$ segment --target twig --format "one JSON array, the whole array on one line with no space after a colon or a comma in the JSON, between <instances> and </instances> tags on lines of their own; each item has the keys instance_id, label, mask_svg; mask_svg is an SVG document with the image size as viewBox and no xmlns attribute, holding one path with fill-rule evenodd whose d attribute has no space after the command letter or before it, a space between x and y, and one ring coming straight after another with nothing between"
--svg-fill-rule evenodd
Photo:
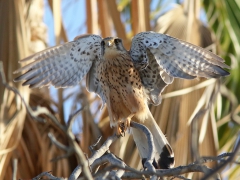
<instances>
[{"instance_id":1,"label":"twig","mask_svg":"<svg viewBox=\"0 0 240 180\"><path fill-rule=\"evenodd\" d=\"M99 158L108 150L109 150L110 145L117 139L117 136L115 135L111 136L105 141L105 143L98 149L100 150L96 150L92 156L88 160L89 166L91 166L91 165L95 160ZM75 180L80 175L82 171L82 167L81 166L77 166L72 173L69 178L69 180Z\"/></svg>"},{"instance_id":2,"label":"twig","mask_svg":"<svg viewBox=\"0 0 240 180\"><path fill-rule=\"evenodd\" d=\"M157 169L155 173L152 173L154 172L148 170L140 171L137 170L129 167L128 166L124 168L116 165L112 166L109 166L108 169L119 168L123 169L129 172L125 172L122 177L124 179L141 179L144 175L147 179L148 178L151 176L155 175L158 177L165 177L176 176L182 174L193 172L203 172L201 173L207 172L212 170L203 165L195 164L190 164L186 166L180 166L175 168L169 169Z\"/></svg>"},{"instance_id":3,"label":"twig","mask_svg":"<svg viewBox=\"0 0 240 180\"><path fill-rule=\"evenodd\" d=\"M71 132L71 128L74 121L78 114L79 115L81 113L84 108L83 106L82 108L81 108L74 113L70 115L67 125L67 130L69 131L70 130Z\"/></svg>"},{"instance_id":4,"label":"twig","mask_svg":"<svg viewBox=\"0 0 240 180\"><path fill-rule=\"evenodd\" d=\"M121 167L121 168L117 170L118 171L114 171L115 176L114 177L116 176L117 178L121 178L125 171L123 170L125 169L120 169L123 168L125 168L127 165L121 160L111 153L107 153L109 154L106 154L95 160L91 166L93 169L97 166L102 164L106 162L108 162L113 165L115 165L119 167ZM101 171L99 172L94 176L99 176L97 175L101 174ZM110 174L108 175L112 175L112 170L110 170ZM106 172L104 171L103 171L104 173Z\"/></svg>"},{"instance_id":5,"label":"twig","mask_svg":"<svg viewBox=\"0 0 240 180\"><path fill-rule=\"evenodd\" d=\"M72 125L75 118L82 110L81 108L80 110L76 112L76 113L71 116L68 122L68 126L66 132L68 138L69 138L71 146L72 146L77 156L77 159L79 163L80 161L80 166L82 166L82 169L84 177L89 180L93 180L93 178L90 171L88 167L88 161L87 161L85 156L83 152L75 140L75 137L73 133L72 132ZM77 177L70 175L69 180L71 180L71 178L77 179Z\"/></svg>"},{"instance_id":6,"label":"twig","mask_svg":"<svg viewBox=\"0 0 240 180\"><path fill-rule=\"evenodd\" d=\"M206 157L204 156L200 158L196 161L195 160L194 164L204 164L204 163L216 161L221 160L226 157L230 157L234 154L232 153L224 153L220 155L219 155L215 157L216 156L210 156Z\"/></svg>"},{"instance_id":7,"label":"twig","mask_svg":"<svg viewBox=\"0 0 240 180\"><path fill-rule=\"evenodd\" d=\"M201 173L207 172L212 170L203 165L197 164L190 164L186 166L180 166L175 168L169 169L163 169L165 170L158 169L154 172L148 170L140 171L130 167L126 166L125 167L119 166L115 164L107 167L103 170L100 171L103 171L99 174L105 174L103 173L108 172L111 170L115 168L122 169L126 171L123 175L122 178L125 179L141 179L145 177L148 178L151 176L155 175L158 177L164 177L179 176L177 175L193 172L203 172ZM82 178L79 179L82 180ZM98 175L97 173L96 176Z\"/></svg>"},{"instance_id":8,"label":"twig","mask_svg":"<svg viewBox=\"0 0 240 180\"><path fill-rule=\"evenodd\" d=\"M186 180L191 180L180 175L177 175L170 179L171 180L172 180L176 178Z\"/></svg>"},{"instance_id":9,"label":"twig","mask_svg":"<svg viewBox=\"0 0 240 180\"><path fill-rule=\"evenodd\" d=\"M90 159L89 157L89 164L91 165L95 160L99 158L108 150L109 150L110 145L118 138L116 134L112 135L114 136L110 136L100 148L94 152L94 153L91 157Z\"/></svg>"},{"instance_id":10,"label":"twig","mask_svg":"<svg viewBox=\"0 0 240 180\"><path fill-rule=\"evenodd\" d=\"M47 176L50 180L66 180L66 179L61 177L61 178L56 177L49 173L52 171L48 171L50 172L44 172L33 178L31 179L34 180L38 180L42 178L43 176Z\"/></svg>"},{"instance_id":11,"label":"twig","mask_svg":"<svg viewBox=\"0 0 240 180\"><path fill-rule=\"evenodd\" d=\"M18 159L14 158L13 161L13 180L16 180L17 178L17 171L18 163Z\"/></svg>"},{"instance_id":12,"label":"twig","mask_svg":"<svg viewBox=\"0 0 240 180\"><path fill-rule=\"evenodd\" d=\"M99 143L102 137L103 136L99 136L96 142L97 143L95 143L89 147L89 150L92 152L90 153L94 153L94 147L96 147Z\"/></svg>"},{"instance_id":13,"label":"twig","mask_svg":"<svg viewBox=\"0 0 240 180\"><path fill-rule=\"evenodd\" d=\"M48 133L48 136L53 144L54 144L59 148L67 152L66 153L66 154L56 157L50 160L53 161L57 161L61 159L66 158L73 154L74 153L74 149L72 147L68 147L58 141L52 133Z\"/></svg>"},{"instance_id":14,"label":"twig","mask_svg":"<svg viewBox=\"0 0 240 180\"><path fill-rule=\"evenodd\" d=\"M65 151L68 151L69 149L70 148L64 145L58 141L57 140L53 134L52 133L48 133L48 136L53 144L54 144L59 148Z\"/></svg>"}]
</instances>

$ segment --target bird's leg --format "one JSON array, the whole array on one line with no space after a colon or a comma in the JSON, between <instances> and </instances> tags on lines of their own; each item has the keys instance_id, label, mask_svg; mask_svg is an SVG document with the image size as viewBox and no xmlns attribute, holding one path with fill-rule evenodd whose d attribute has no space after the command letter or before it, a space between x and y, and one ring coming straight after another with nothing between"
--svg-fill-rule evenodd
<instances>
[{"instance_id":1,"label":"bird's leg","mask_svg":"<svg viewBox=\"0 0 240 180\"><path fill-rule=\"evenodd\" d=\"M132 116L131 118L129 117L128 117L125 122L124 125L124 131L125 131L130 128L130 124Z\"/></svg>"}]
</instances>

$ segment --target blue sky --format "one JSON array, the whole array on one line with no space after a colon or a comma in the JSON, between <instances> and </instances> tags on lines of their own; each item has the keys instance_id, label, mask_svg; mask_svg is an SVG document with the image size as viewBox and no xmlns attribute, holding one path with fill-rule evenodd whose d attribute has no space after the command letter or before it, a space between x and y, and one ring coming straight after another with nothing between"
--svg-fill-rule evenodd
<instances>
[{"instance_id":1,"label":"blue sky","mask_svg":"<svg viewBox=\"0 0 240 180\"><path fill-rule=\"evenodd\" d=\"M83 0L62 0L62 7L61 5L63 23L66 30L69 41L72 41L77 35L84 34L86 31L85 21L86 21L85 5L85 1ZM54 27L53 18L52 13L47 0L44 0L44 21L48 28L48 45L50 46L55 46Z\"/></svg>"},{"instance_id":2,"label":"blue sky","mask_svg":"<svg viewBox=\"0 0 240 180\"><path fill-rule=\"evenodd\" d=\"M78 35L86 33L86 28L85 24L86 20L85 4L85 0L62 0L62 6L61 4L62 13L62 17L64 26L67 31L68 40L71 41ZM47 0L44 0L45 13L44 14L44 21L48 28L48 45L50 46L55 46L54 27L53 18L52 13ZM161 0L161 1L165 8L160 12L158 13L160 14L167 11L172 8L174 7L176 0ZM200 17L202 21L206 23L206 16L203 10L202 9ZM151 7L153 10L159 1L160 0L152 0Z\"/></svg>"}]
</instances>

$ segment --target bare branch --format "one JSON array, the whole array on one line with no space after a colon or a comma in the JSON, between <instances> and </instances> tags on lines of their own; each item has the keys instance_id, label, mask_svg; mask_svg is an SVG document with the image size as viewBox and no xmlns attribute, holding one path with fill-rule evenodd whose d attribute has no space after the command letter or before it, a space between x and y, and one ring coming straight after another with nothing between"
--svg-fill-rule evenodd
<instances>
[{"instance_id":1,"label":"bare branch","mask_svg":"<svg viewBox=\"0 0 240 180\"><path fill-rule=\"evenodd\" d=\"M16 180L17 178L17 171L18 163L18 159L14 158L13 161L13 180Z\"/></svg>"},{"instance_id":2,"label":"bare branch","mask_svg":"<svg viewBox=\"0 0 240 180\"><path fill-rule=\"evenodd\" d=\"M66 180L66 178L61 178L63 177L60 178L56 177L49 173L52 171L48 171L50 172L44 172L33 178L31 179L34 180L38 180L45 176L49 178L51 180Z\"/></svg>"},{"instance_id":3,"label":"bare branch","mask_svg":"<svg viewBox=\"0 0 240 180\"><path fill-rule=\"evenodd\" d=\"M85 156L83 152L75 140L75 137L71 130L72 125L74 117L70 120L67 130L67 135L70 141L70 143L74 150L77 156L78 161L82 167L83 174L85 178L89 180L93 180L93 178L89 169L88 165L88 161L87 161ZM71 174L69 178L69 180L73 179L77 179L78 176L76 176L73 174Z\"/></svg>"},{"instance_id":4,"label":"bare branch","mask_svg":"<svg viewBox=\"0 0 240 180\"><path fill-rule=\"evenodd\" d=\"M209 157L210 156L206 157L205 156L200 158L196 161L193 163L198 164L203 164L209 162L218 161L219 160L223 160L223 158L228 157L234 156L233 155L233 153L224 153L216 157L213 156Z\"/></svg>"},{"instance_id":5,"label":"bare branch","mask_svg":"<svg viewBox=\"0 0 240 180\"><path fill-rule=\"evenodd\" d=\"M94 153L94 147L98 146L96 145L99 144L100 141L102 137L101 135L100 138L99 136L96 142L97 143L95 143L89 147L89 150L92 152L90 153Z\"/></svg>"},{"instance_id":6,"label":"bare branch","mask_svg":"<svg viewBox=\"0 0 240 180\"><path fill-rule=\"evenodd\" d=\"M94 161L94 162L91 166L93 170L96 166L97 166L102 164L106 162L110 162L108 163L115 165L119 167L122 167L116 171L114 171L110 170L110 174L108 175L113 175L113 174L115 175L111 177L114 177L121 178L125 171L121 168L125 168L127 166L122 160L118 158L114 155L112 153L108 153L108 154L102 156ZM97 172L99 173L95 175L98 176L98 174L103 174L102 173L101 171L99 172ZM103 171L104 173L107 171Z\"/></svg>"},{"instance_id":7,"label":"bare branch","mask_svg":"<svg viewBox=\"0 0 240 180\"><path fill-rule=\"evenodd\" d=\"M177 175L170 179L171 180L172 180L176 178L186 180L191 180L180 175Z\"/></svg>"},{"instance_id":8,"label":"bare branch","mask_svg":"<svg viewBox=\"0 0 240 180\"><path fill-rule=\"evenodd\" d=\"M53 144L54 144L59 148L65 151L68 151L69 149L70 148L64 145L58 141L57 140L53 134L52 133L48 133L48 136Z\"/></svg>"},{"instance_id":9,"label":"bare branch","mask_svg":"<svg viewBox=\"0 0 240 180\"><path fill-rule=\"evenodd\" d=\"M234 159L238 152L240 148L240 142L239 140L235 148L235 149L232 154L228 159L218 166L214 168L212 172L207 173L202 179L202 180L206 180L213 176L220 171L226 166L232 162L234 161Z\"/></svg>"},{"instance_id":10,"label":"bare branch","mask_svg":"<svg viewBox=\"0 0 240 180\"><path fill-rule=\"evenodd\" d=\"M75 112L75 113L70 115L67 126L67 130L70 131L71 131L71 128L74 121L77 116L78 115L79 115L84 108L83 106L82 108L81 108Z\"/></svg>"},{"instance_id":11,"label":"bare branch","mask_svg":"<svg viewBox=\"0 0 240 180\"><path fill-rule=\"evenodd\" d=\"M102 175L99 177L103 177L103 175L115 168L122 169L126 171L123 175L122 178L131 179L141 179L145 177L148 178L151 176L155 175L158 177L167 177L174 176L180 178L179 175L182 174L193 172L212 173L214 171L210 169L204 165L201 165L204 163L213 161L217 161L230 156L233 154L231 153L225 153L216 157L205 157L199 158L203 160L201 161L190 164L186 166L180 166L175 168L169 169L159 170L159 169L154 173L148 170L143 171L139 171L130 167L127 166L123 167L122 165L118 165L118 163L113 163L113 165L109 166L93 176L96 178L100 176L97 175ZM104 163L110 160L106 159L109 157L104 155L105 157L100 159L98 162L99 163L95 162L98 166L100 164L100 160ZM217 176L215 176L215 179L221 179Z\"/></svg>"},{"instance_id":12,"label":"bare branch","mask_svg":"<svg viewBox=\"0 0 240 180\"><path fill-rule=\"evenodd\" d=\"M122 168L122 167L114 165L115 166L111 166L107 167L110 169L117 168L121 168L129 172L125 172L122 177L124 179L139 179L143 177L149 178L151 176L155 175L158 177L164 177L179 176L177 175L193 172L209 172L212 170L203 165L197 164L190 164L186 166L180 166L175 168L169 169L157 169L155 173L152 172L148 170L140 171L137 170L129 167Z\"/></svg>"},{"instance_id":13,"label":"bare branch","mask_svg":"<svg viewBox=\"0 0 240 180\"><path fill-rule=\"evenodd\" d=\"M100 148L99 150L95 151L93 155L88 160L89 166L97 159L101 157L107 150L109 150L110 145L117 139L117 136L115 135L111 136L110 136ZM73 180L77 178L81 173L82 172L82 168L81 166L77 166L72 173L69 178L69 180Z\"/></svg>"},{"instance_id":14,"label":"bare branch","mask_svg":"<svg viewBox=\"0 0 240 180\"><path fill-rule=\"evenodd\" d=\"M51 159L51 161L57 161L61 159L66 158L73 154L74 153L74 149L70 147L65 146L65 145L58 141L52 133L48 133L48 136L53 144L54 144L59 148L67 152L67 153L61 156L59 156L55 158Z\"/></svg>"}]
</instances>

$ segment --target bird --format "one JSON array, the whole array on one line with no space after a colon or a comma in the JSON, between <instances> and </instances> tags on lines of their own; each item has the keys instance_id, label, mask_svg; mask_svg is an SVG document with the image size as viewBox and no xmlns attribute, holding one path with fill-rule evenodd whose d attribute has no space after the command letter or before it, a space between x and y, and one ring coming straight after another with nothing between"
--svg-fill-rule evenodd
<instances>
[{"instance_id":1,"label":"bird","mask_svg":"<svg viewBox=\"0 0 240 180\"><path fill-rule=\"evenodd\" d=\"M89 92L94 92L101 98L103 107L106 103L111 127L115 127L117 135L124 136L126 130L130 129L130 122L134 121L144 125L149 129L153 136L154 144L154 166L159 169L168 169L174 167L174 153L167 139L159 127L151 113L148 106L149 104L158 105L161 103L161 94L166 87L173 82L174 78L188 79L191 80L199 77L210 78L218 78L230 75L230 73L224 69L231 69L224 62L222 58L205 49L165 34L150 31L148 32L141 32L135 35L132 40L130 50L126 50L121 39L117 37L109 37L103 38L98 35L90 34L77 36L74 40L42 51L32 55L19 62L30 62L13 73L23 73L14 79L15 82L24 81L23 86L29 85L30 88L39 88L52 85L57 88L65 88L74 86L79 84L82 79L86 76L86 87ZM148 143L145 135L140 129L131 128L131 132L144 165L148 152Z\"/></svg>"}]
</instances>

